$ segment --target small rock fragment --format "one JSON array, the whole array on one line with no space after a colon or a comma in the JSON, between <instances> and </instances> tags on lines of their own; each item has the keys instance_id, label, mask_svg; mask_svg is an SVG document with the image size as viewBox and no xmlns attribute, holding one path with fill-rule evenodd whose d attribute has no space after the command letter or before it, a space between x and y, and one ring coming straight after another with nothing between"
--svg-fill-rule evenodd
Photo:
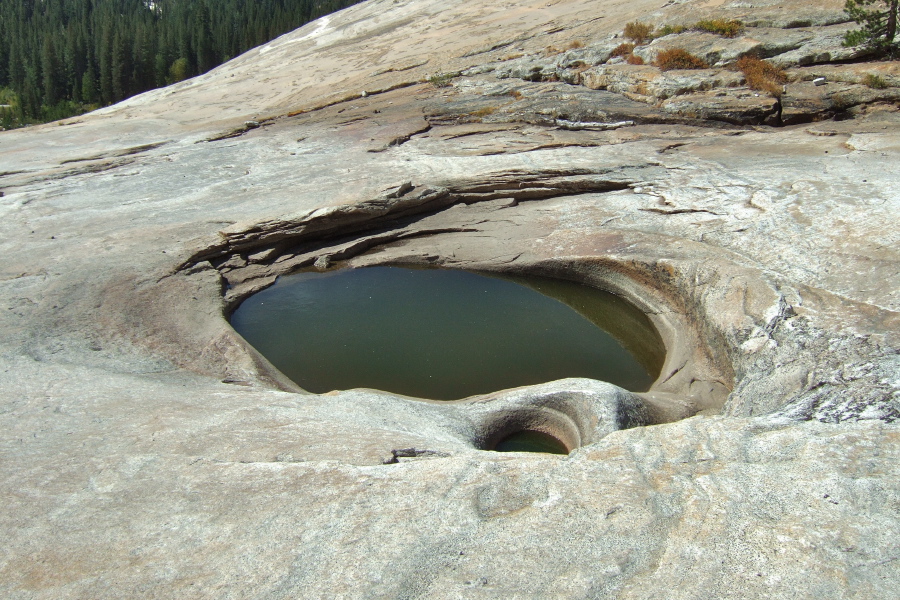
<instances>
[{"instance_id":1,"label":"small rock fragment","mask_svg":"<svg viewBox=\"0 0 900 600\"><path fill-rule=\"evenodd\" d=\"M387 195L388 198L400 198L416 187L410 182L408 181L401 184L396 190L392 192Z\"/></svg>"},{"instance_id":2,"label":"small rock fragment","mask_svg":"<svg viewBox=\"0 0 900 600\"><path fill-rule=\"evenodd\" d=\"M331 261L329 256L324 255L317 258L314 263L314 267L318 270L322 271L326 270L330 267Z\"/></svg>"}]
</instances>

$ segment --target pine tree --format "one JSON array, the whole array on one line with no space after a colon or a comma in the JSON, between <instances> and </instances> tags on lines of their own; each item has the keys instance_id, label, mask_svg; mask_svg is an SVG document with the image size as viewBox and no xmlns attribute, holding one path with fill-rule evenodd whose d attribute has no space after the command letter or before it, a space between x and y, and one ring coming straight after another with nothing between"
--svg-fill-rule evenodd
<instances>
[{"instance_id":1,"label":"pine tree","mask_svg":"<svg viewBox=\"0 0 900 600\"><path fill-rule=\"evenodd\" d=\"M900 0L846 0L845 11L855 22L863 26L862 29L850 31L845 35L844 46L851 46L865 45L879 52L886 52L892 49L897 32L898 22L898 11L900 11Z\"/></svg>"},{"instance_id":2,"label":"pine tree","mask_svg":"<svg viewBox=\"0 0 900 600\"><path fill-rule=\"evenodd\" d=\"M9 49L8 44L4 44L0 43L0 89L9 85L8 70L9 59L8 55ZM12 34L12 32L8 30L7 24L4 19L4 15L0 12L0 39L9 38Z\"/></svg>"},{"instance_id":3,"label":"pine tree","mask_svg":"<svg viewBox=\"0 0 900 600\"><path fill-rule=\"evenodd\" d=\"M81 84L81 97L83 102L90 103L96 103L98 99L97 84L92 70L88 69L83 73Z\"/></svg>"},{"instance_id":4,"label":"pine tree","mask_svg":"<svg viewBox=\"0 0 900 600\"><path fill-rule=\"evenodd\" d=\"M21 44L15 39L10 46L8 68L8 76L9 86L13 89L21 93L25 79L25 65L21 49Z\"/></svg>"},{"instance_id":5,"label":"pine tree","mask_svg":"<svg viewBox=\"0 0 900 600\"><path fill-rule=\"evenodd\" d=\"M127 62L126 48L123 34L117 30L113 37L110 62L112 94L114 102L120 101L127 96L128 86L128 75L129 71Z\"/></svg>"},{"instance_id":6,"label":"pine tree","mask_svg":"<svg viewBox=\"0 0 900 600\"><path fill-rule=\"evenodd\" d=\"M215 66L215 55L214 55L212 34L210 28L210 17L209 10L205 2L201 2L197 9L197 14L195 20L195 26L196 36L194 42L194 46L196 50L197 60L196 60L198 72L203 73L209 70Z\"/></svg>"},{"instance_id":7,"label":"pine tree","mask_svg":"<svg viewBox=\"0 0 900 600\"><path fill-rule=\"evenodd\" d=\"M71 98L77 102L81 102L81 73L83 73L84 52L79 47L77 29L73 26L68 26L66 33L66 39L63 63L65 92Z\"/></svg>"},{"instance_id":8,"label":"pine tree","mask_svg":"<svg viewBox=\"0 0 900 600\"><path fill-rule=\"evenodd\" d=\"M41 70L43 81L43 103L48 106L54 106L62 99L64 87L61 64L57 53L56 46L52 37L49 36L44 38L42 46L41 59Z\"/></svg>"},{"instance_id":9,"label":"pine tree","mask_svg":"<svg viewBox=\"0 0 900 600\"><path fill-rule=\"evenodd\" d=\"M111 62L112 38L109 25L105 25L102 29L99 40L98 52L99 82L99 92L101 104L111 104L114 100Z\"/></svg>"},{"instance_id":10,"label":"pine tree","mask_svg":"<svg viewBox=\"0 0 900 600\"><path fill-rule=\"evenodd\" d=\"M39 73L37 67L28 63L25 67L25 76L21 94L21 104L24 114L30 117L36 117L40 115L41 99L41 90Z\"/></svg>"},{"instance_id":11,"label":"pine tree","mask_svg":"<svg viewBox=\"0 0 900 600\"><path fill-rule=\"evenodd\" d=\"M83 102L90 104L96 104L100 101L97 74L97 68L92 44L88 43L86 47L85 66L84 71L81 77L81 97Z\"/></svg>"}]
</instances>

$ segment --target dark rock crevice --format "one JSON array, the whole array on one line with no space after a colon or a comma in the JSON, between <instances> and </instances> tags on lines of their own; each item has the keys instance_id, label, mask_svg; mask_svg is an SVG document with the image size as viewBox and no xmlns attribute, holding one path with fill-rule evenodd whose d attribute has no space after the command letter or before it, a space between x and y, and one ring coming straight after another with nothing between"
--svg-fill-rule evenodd
<instances>
[{"instance_id":1,"label":"dark rock crevice","mask_svg":"<svg viewBox=\"0 0 900 600\"><path fill-rule=\"evenodd\" d=\"M369 149L368 152L373 153L378 153L383 152L391 148L400 146L410 141L413 137L427 133L432 130L432 125L427 122L424 126L409 133L393 138L384 146L380 148Z\"/></svg>"},{"instance_id":2,"label":"dark rock crevice","mask_svg":"<svg viewBox=\"0 0 900 600\"><path fill-rule=\"evenodd\" d=\"M207 260L217 267L235 268L250 264L273 264L287 253L295 254L307 252L318 245L322 247L357 237L361 232L400 229L416 221L457 204L467 205L498 199L508 199L512 202L545 200L558 197L609 192L626 189L638 182L646 180L648 174L660 168L655 162L619 169L583 169L551 170L539 172L506 171L475 179L443 183L435 186L403 186L378 198L351 205L316 210L295 220L269 221L240 231L220 233L221 241L195 253L180 266L180 271Z\"/></svg>"},{"instance_id":3,"label":"dark rock crevice","mask_svg":"<svg viewBox=\"0 0 900 600\"><path fill-rule=\"evenodd\" d=\"M99 154L87 157L63 160L60 165L72 163L95 161L113 158L136 155L156 149L169 144L171 140L166 141L156 142L127 148L117 151Z\"/></svg>"}]
</instances>

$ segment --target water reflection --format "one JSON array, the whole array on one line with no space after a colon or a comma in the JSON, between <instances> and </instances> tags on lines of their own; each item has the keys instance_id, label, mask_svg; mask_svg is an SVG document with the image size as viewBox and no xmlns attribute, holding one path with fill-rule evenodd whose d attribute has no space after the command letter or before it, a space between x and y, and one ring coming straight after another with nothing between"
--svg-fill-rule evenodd
<instances>
[{"instance_id":1,"label":"water reflection","mask_svg":"<svg viewBox=\"0 0 900 600\"><path fill-rule=\"evenodd\" d=\"M245 300L230 318L234 328L282 372L306 390L317 393L361 387L378 389L415 397L447 400L569 377L585 377L607 381L633 391L647 390L660 371L664 351L657 332L641 312L616 296L576 283L536 278L498 278L459 270L376 267L323 273L303 273L281 278L275 285Z\"/></svg>"}]
</instances>

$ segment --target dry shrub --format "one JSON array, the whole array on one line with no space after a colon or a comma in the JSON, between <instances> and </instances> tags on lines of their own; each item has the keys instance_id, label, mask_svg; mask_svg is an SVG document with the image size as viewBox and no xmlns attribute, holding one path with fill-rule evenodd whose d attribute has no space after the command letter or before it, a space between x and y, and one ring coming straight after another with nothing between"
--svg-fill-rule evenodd
<instances>
[{"instance_id":1,"label":"dry shrub","mask_svg":"<svg viewBox=\"0 0 900 600\"><path fill-rule=\"evenodd\" d=\"M480 118L488 116L494 113L497 109L497 107L489 106L474 111L470 113L471 116Z\"/></svg>"},{"instance_id":2,"label":"dry shrub","mask_svg":"<svg viewBox=\"0 0 900 600\"><path fill-rule=\"evenodd\" d=\"M639 45L647 41L651 38L652 29L650 25L640 22L631 22L626 24L624 31L625 37L632 40Z\"/></svg>"},{"instance_id":3,"label":"dry shrub","mask_svg":"<svg viewBox=\"0 0 900 600\"><path fill-rule=\"evenodd\" d=\"M720 35L724 37L731 38L735 37L743 31L744 27L742 21L734 20L712 19L714 20L703 20L698 22L694 25L694 29L708 32Z\"/></svg>"},{"instance_id":4,"label":"dry shrub","mask_svg":"<svg viewBox=\"0 0 900 600\"><path fill-rule=\"evenodd\" d=\"M627 63L633 65L644 65L644 60L638 56L636 56L632 53L636 45L629 43L623 43L616 47L611 53L611 57L624 57Z\"/></svg>"},{"instance_id":5,"label":"dry shrub","mask_svg":"<svg viewBox=\"0 0 900 600\"><path fill-rule=\"evenodd\" d=\"M702 59L692 54L681 48L673 48L673 49L661 51L657 56L655 65L664 71L679 69L703 69L708 68L708 64Z\"/></svg>"},{"instance_id":6,"label":"dry shrub","mask_svg":"<svg viewBox=\"0 0 900 600\"><path fill-rule=\"evenodd\" d=\"M523 94L518 90L513 90L509 92L509 95L513 97L516 100L520 100L523 96Z\"/></svg>"},{"instance_id":7,"label":"dry shrub","mask_svg":"<svg viewBox=\"0 0 900 600\"><path fill-rule=\"evenodd\" d=\"M634 49L635 45L630 43L623 43L614 48L610 56L612 57L625 56L630 55Z\"/></svg>"},{"instance_id":8,"label":"dry shrub","mask_svg":"<svg viewBox=\"0 0 900 600\"><path fill-rule=\"evenodd\" d=\"M577 49L584 48L585 44L580 40L574 40L565 45L563 50L572 50Z\"/></svg>"},{"instance_id":9,"label":"dry shrub","mask_svg":"<svg viewBox=\"0 0 900 600\"><path fill-rule=\"evenodd\" d=\"M748 86L752 89L766 92L779 99L783 92L783 86L788 80L787 75L784 70L772 64L753 56L745 56L737 61L736 66L744 75Z\"/></svg>"}]
</instances>

